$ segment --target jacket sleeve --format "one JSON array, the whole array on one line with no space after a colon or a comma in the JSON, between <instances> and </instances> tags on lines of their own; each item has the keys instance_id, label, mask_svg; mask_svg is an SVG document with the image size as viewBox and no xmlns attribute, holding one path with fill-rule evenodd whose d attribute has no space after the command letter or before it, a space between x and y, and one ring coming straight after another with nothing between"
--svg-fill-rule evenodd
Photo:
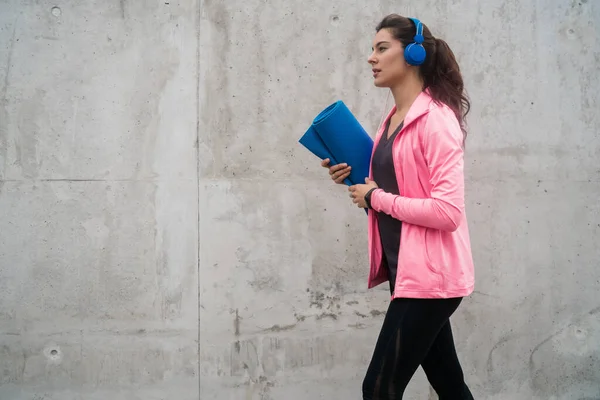
<instances>
[{"instance_id":1,"label":"jacket sleeve","mask_svg":"<svg viewBox=\"0 0 600 400\"><path fill-rule=\"evenodd\" d=\"M464 164L462 140L462 132L456 120L451 120L442 116L429 115L424 131L422 141L423 155L429 171L429 180L431 187L430 198L409 198L388 193L380 189L373 191L371 198L371 205L374 210L388 214L397 219L408 223L451 232L455 231L463 220L464 204ZM433 121L429 120L433 116Z\"/></svg>"}]
</instances>

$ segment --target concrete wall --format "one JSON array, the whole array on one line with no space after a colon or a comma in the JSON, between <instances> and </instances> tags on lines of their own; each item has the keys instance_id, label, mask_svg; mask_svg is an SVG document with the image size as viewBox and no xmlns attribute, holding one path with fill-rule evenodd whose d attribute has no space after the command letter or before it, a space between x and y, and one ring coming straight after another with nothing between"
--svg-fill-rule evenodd
<instances>
[{"instance_id":1,"label":"concrete wall","mask_svg":"<svg viewBox=\"0 0 600 400\"><path fill-rule=\"evenodd\" d=\"M600 399L600 251L598 245L600 229L600 111L600 5L596 0L363 2L358 0L289 2L189 0L141 1L0 0L0 400L262 399L359 399L360 386L388 301L386 287L366 291L366 228L364 214L353 206L342 187L334 186L315 158L296 143L318 110L342 98L372 134L385 110L386 92L373 88L366 60L377 21L390 11L419 17L451 45L460 61L473 103L467 152L468 211L477 270L477 289L453 318L457 345L469 384L477 398L499 400ZM433 399L421 369L407 392L406 399Z\"/></svg>"}]
</instances>

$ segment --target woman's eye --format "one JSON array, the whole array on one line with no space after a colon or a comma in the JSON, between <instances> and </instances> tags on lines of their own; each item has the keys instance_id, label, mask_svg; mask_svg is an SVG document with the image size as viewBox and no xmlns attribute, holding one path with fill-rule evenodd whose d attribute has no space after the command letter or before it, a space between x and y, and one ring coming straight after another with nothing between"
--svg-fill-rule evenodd
<instances>
[{"instance_id":1,"label":"woman's eye","mask_svg":"<svg viewBox=\"0 0 600 400\"><path fill-rule=\"evenodd\" d=\"M381 52L385 51L387 49L384 47L380 47L379 50Z\"/></svg>"}]
</instances>

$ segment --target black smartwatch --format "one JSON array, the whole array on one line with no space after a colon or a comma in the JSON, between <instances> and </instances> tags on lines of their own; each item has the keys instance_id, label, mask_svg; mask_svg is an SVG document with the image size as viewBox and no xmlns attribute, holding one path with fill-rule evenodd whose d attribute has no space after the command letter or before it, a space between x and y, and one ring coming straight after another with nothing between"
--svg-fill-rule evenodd
<instances>
[{"instance_id":1,"label":"black smartwatch","mask_svg":"<svg viewBox=\"0 0 600 400\"><path fill-rule=\"evenodd\" d=\"M365 197L365 202L367 206L368 209L372 209L371 202L371 195L374 190L379 189L377 188L372 188L365 194L364 199Z\"/></svg>"}]
</instances>

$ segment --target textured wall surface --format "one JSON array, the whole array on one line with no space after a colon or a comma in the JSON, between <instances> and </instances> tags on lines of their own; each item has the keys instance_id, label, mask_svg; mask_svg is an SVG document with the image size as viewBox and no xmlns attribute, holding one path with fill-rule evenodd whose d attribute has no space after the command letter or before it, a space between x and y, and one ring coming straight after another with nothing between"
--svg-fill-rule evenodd
<instances>
[{"instance_id":1,"label":"textured wall surface","mask_svg":"<svg viewBox=\"0 0 600 400\"><path fill-rule=\"evenodd\" d=\"M42 399L198 399L198 241L197 164L195 144L197 137L197 3L168 4L142 1L0 1L0 297L0 400Z\"/></svg>"},{"instance_id":2,"label":"textured wall surface","mask_svg":"<svg viewBox=\"0 0 600 400\"><path fill-rule=\"evenodd\" d=\"M333 185L315 157L296 143L317 112L341 98L372 135L392 100L372 85L368 57L376 23L390 11L420 17L438 37L446 38L458 57L473 104L467 148L467 201L477 275L477 289L452 318L457 346L468 381L477 399L508 400L600 400L600 163L600 4L595 0L480 1L472 0L402 2L357 0L289 2L190 0L55 0L0 0L0 400L188 400L255 400L359 399L361 382L387 306L386 285L367 291L366 219L346 195L345 188ZM420 369L404 398L418 400L435 399Z\"/></svg>"}]
</instances>

